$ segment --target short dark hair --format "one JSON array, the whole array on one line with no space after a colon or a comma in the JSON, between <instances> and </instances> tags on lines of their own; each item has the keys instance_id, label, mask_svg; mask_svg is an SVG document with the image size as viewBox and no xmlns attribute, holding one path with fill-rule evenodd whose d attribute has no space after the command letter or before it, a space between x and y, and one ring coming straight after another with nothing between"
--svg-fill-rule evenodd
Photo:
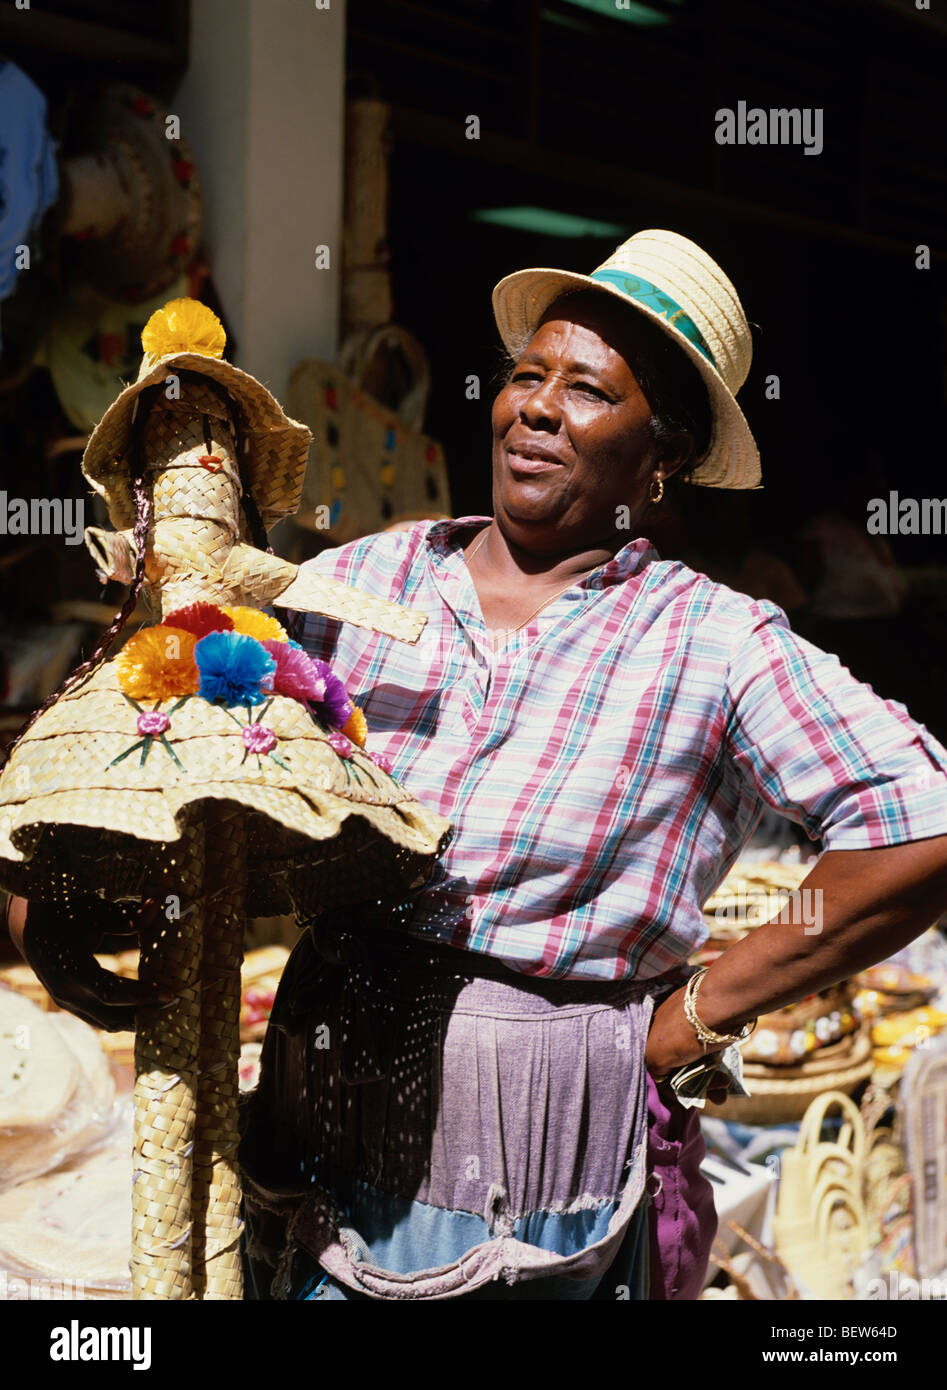
<instances>
[{"instance_id":1,"label":"short dark hair","mask_svg":"<svg viewBox=\"0 0 947 1390\"><path fill-rule=\"evenodd\" d=\"M629 309L635 316L638 333L626 359L652 410L651 428L654 441L657 445L676 434L688 431L694 440L691 456L676 475L685 480L706 454L712 442L713 420L707 389L697 369L683 351L659 325L644 315ZM557 297L556 303L578 294L595 294L600 297L601 292L579 288ZM504 365L504 384L508 380L517 359L507 353ZM621 310L621 301L610 295Z\"/></svg>"}]
</instances>

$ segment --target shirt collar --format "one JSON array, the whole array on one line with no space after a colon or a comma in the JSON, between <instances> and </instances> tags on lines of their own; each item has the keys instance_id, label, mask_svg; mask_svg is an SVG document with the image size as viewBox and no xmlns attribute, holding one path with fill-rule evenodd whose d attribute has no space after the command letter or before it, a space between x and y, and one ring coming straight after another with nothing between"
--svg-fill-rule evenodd
<instances>
[{"instance_id":1,"label":"shirt collar","mask_svg":"<svg viewBox=\"0 0 947 1390\"><path fill-rule=\"evenodd\" d=\"M644 537L637 537L626 544L608 561L577 581L577 587L602 588L621 582L660 558L651 541ZM431 524L424 537L426 551L430 556L444 559L459 552L462 545L468 543L469 537L458 534L476 527L480 530L494 518L488 516L470 515L457 518L446 518Z\"/></svg>"}]
</instances>

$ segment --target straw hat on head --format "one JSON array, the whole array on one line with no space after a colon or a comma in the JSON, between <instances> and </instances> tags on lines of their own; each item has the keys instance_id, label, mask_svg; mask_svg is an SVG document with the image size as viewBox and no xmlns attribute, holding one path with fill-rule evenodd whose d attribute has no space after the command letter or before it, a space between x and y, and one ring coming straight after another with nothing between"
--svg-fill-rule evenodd
<instances>
[{"instance_id":1,"label":"straw hat on head","mask_svg":"<svg viewBox=\"0 0 947 1390\"><path fill-rule=\"evenodd\" d=\"M208 307L190 298L172 300L151 316L142 332L143 359L136 381L125 389L107 410L90 437L83 456L82 471L96 492L106 500L113 525L120 529L134 524L135 510L127 458L137 400L142 391L183 370L195 371L222 384L231 398L240 419L244 451L240 461L241 474L267 530L281 518L297 512L312 435L306 426L286 416L272 394L256 379L222 359L227 337L219 319Z\"/></svg>"},{"instance_id":2,"label":"straw hat on head","mask_svg":"<svg viewBox=\"0 0 947 1390\"><path fill-rule=\"evenodd\" d=\"M761 474L758 448L735 398L748 373L752 354L751 332L735 289L718 265L696 243L668 230L646 230L629 237L591 275L546 268L525 269L503 278L493 290L494 313L504 345L515 355L522 351L538 327L543 314L560 295L573 290L597 289L614 297L658 324L694 364L707 388L713 424L710 446L687 480L703 486L740 489L759 487Z\"/></svg>"}]
</instances>

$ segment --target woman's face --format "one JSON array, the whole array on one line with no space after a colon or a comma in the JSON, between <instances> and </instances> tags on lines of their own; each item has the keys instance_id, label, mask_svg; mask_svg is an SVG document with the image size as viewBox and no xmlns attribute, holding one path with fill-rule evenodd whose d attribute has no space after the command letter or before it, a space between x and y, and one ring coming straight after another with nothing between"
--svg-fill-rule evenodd
<instances>
[{"instance_id":1,"label":"woman's face","mask_svg":"<svg viewBox=\"0 0 947 1390\"><path fill-rule=\"evenodd\" d=\"M599 293L591 292L568 297L549 308L493 405L493 508L511 539L524 548L542 552L602 545L614 551L636 534L635 524L648 506L648 490L657 475L666 478L685 462L691 446L689 434L657 447L650 431L651 408L625 358L640 331L634 318Z\"/></svg>"}]
</instances>

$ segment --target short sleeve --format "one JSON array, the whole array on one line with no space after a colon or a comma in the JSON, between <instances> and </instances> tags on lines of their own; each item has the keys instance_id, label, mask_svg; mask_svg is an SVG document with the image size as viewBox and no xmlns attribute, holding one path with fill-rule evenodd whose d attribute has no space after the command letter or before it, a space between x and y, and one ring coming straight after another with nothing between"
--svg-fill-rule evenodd
<instances>
[{"instance_id":1,"label":"short sleeve","mask_svg":"<svg viewBox=\"0 0 947 1390\"><path fill-rule=\"evenodd\" d=\"M867 685L856 680L837 658L793 633L782 610L764 600L751 605L751 621L735 647L728 667L726 738L732 765L745 784L766 804L801 824L811 838L821 837L825 849L866 849L947 834L947 749L898 702L881 698Z\"/></svg>"}]
</instances>

